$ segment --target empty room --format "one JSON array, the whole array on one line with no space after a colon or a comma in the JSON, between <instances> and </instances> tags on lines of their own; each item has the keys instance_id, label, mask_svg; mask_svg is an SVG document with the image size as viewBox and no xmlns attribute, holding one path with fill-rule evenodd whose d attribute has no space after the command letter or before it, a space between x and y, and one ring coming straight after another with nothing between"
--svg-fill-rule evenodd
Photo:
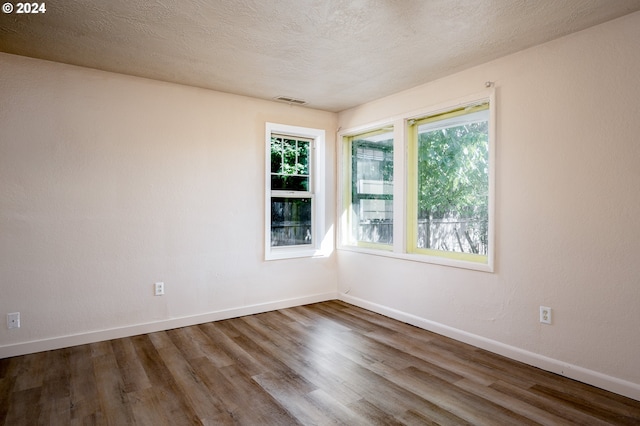
<instances>
[{"instance_id":1,"label":"empty room","mask_svg":"<svg viewBox=\"0 0 640 426\"><path fill-rule=\"evenodd\" d=\"M640 424L640 0L238 0L132 1L64 0L23 3L3 2L0 25L0 425L380 424L567 425Z\"/></svg>"}]
</instances>

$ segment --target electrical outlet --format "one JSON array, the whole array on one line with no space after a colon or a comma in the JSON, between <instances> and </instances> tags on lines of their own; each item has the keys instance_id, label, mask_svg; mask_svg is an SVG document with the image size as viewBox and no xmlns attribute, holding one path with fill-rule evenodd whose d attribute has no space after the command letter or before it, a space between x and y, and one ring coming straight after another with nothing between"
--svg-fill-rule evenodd
<instances>
[{"instance_id":1,"label":"electrical outlet","mask_svg":"<svg viewBox=\"0 0 640 426\"><path fill-rule=\"evenodd\" d=\"M540 306L540 311L539 313L540 317L539 321L542 323L547 324L551 324L552 320L552 310L550 307Z\"/></svg>"},{"instance_id":2,"label":"electrical outlet","mask_svg":"<svg viewBox=\"0 0 640 426\"><path fill-rule=\"evenodd\" d=\"M164 283L160 282L156 282L158 283L155 283L153 289L154 287L155 295L158 296L164 296Z\"/></svg>"},{"instance_id":3,"label":"electrical outlet","mask_svg":"<svg viewBox=\"0 0 640 426\"><path fill-rule=\"evenodd\" d=\"M10 329L20 328L20 313L18 312L14 312L16 313L11 313L7 314L7 327Z\"/></svg>"}]
</instances>

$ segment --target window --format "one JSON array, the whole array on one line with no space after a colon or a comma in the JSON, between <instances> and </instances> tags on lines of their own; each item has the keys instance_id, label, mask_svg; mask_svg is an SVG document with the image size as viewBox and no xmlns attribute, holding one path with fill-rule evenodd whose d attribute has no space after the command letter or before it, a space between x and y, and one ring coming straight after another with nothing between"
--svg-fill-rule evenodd
<instances>
[{"instance_id":1,"label":"window","mask_svg":"<svg viewBox=\"0 0 640 426\"><path fill-rule=\"evenodd\" d=\"M350 185L345 192L345 203L347 212L348 230L348 238L351 243L364 247L374 247L390 249L393 242L393 157L394 153L393 138L393 127L388 127L348 137L345 145L350 159L347 172Z\"/></svg>"},{"instance_id":2,"label":"window","mask_svg":"<svg viewBox=\"0 0 640 426\"><path fill-rule=\"evenodd\" d=\"M469 105L442 113L408 121L409 151L409 173L416 178L409 182L410 216L408 220L408 251L436 256L487 263L489 235L489 102L478 105Z\"/></svg>"},{"instance_id":3,"label":"window","mask_svg":"<svg viewBox=\"0 0 640 426\"><path fill-rule=\"evenodd\" d=\"M396 117L385 124L348 130L340 134L342 146L342 201L340 235L340 248L412 260L487 271L493 271L493 234L494 126L493 91L488 91L484 95L472 97L420 113Z\"/></svg>"},{"instance_id":4,"label":"window","mask_svg":"<svg viewBox=\"0 0 640 426\"><path fill-rule=\"evenodd\" d=\"M310 168L310 147L312 140L292 136L272 134L270 142L271 170L270 176L271 186L271 246L289 246L312 245L312 200Z\"/></svg>"},{"instance_id":5,"label":"window","mask_svg":"<svg viewBox=\"0 0 640 426\"><path fill-rule=\"evenodd\" d=\"M323 180L324 158L324 131L322 130L267 123L266 128L266 188L267 192L265 210L265 259L274 259L321 255L324 236L323 222L324 208Z\"/></svg>"}]
</instances>

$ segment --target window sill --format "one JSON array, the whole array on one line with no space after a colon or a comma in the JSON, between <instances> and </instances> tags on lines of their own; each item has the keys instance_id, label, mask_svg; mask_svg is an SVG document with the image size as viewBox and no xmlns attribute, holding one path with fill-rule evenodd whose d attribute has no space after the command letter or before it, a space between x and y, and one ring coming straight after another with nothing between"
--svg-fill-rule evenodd
<instances>
[{"instance_id":1,"label":"window sill","mask_svg":"<svg viewBox=\"0 0 640 426\"><path fill-rule=\"evenodd\" d=\"M301 258L315 258L328 257L330 253L327 253L325 250L313 248L302 248L292 249L283 248L279 249L273 249L265 254L265 261L278 260Z\"/></svg>"},{"instance_id":2,"label":"window sill","mask_svg":"<svg viewBox=\"0 0 640 426\"><path fill-rule=\"evenodd\" d=\"M385 257L409 261L452 267L490 273L494 273L494 268L490 258L488 263L483 263L447 258L448 257L433 256L421 254L402 253L352 246L339 246L338 251L347 251L369 255Z\"/></svg>"}]
</instances>

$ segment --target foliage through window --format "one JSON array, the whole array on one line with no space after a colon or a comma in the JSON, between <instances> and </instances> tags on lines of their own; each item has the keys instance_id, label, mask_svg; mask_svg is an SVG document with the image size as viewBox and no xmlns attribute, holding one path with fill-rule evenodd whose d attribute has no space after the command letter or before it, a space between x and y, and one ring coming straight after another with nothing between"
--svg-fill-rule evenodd
<instances>
[{"instance_id":1,"label":"foliage through window","mask_svg":"<svg viewBox=\"0 0 640 426\"><path fill-rule=\"evenodd\" d=\"M488 252L489 196L489 104L470 106L409 122L409 132L415 154L414 163L417 179L414 190L416 213L408 220L414 225L409 247L414 251L430 250L429 254L439 255L435 251L485 256Z\"/></svg>"}]
</instances>

